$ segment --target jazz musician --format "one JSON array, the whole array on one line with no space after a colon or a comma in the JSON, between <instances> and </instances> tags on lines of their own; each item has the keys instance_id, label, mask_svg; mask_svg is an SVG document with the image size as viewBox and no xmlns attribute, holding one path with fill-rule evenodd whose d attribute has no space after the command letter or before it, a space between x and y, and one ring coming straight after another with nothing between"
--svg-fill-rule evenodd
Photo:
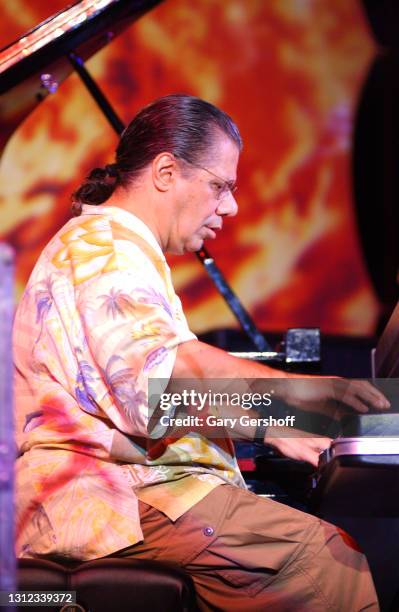
<instances>
[{"instance_id":1,"label":"jazz musician","mask_svg":"<svg viewBox=\"0 0 399 612\"><path fill-rule=\"evenodd\" d=\"M189 330L163 254L195 251L222 229L224 219L238 213L234 195L237 165L242 144L237 127L225 113L201 99L181 94L163 97L141 110L123 133L112 164L94 169L73 196L74 217L57 233L43 251L33 271L17 311L14 332L17 432L20 455L17 461L17 556L87 560L107 556L154 558L178 564L193 577L201 610L249 611L273 610L352 611L379 609L367 562L350 538L328 523L268 499L261 499L246 489L229 438L213 440L186 431L183 436L153 440L148 435L148 379L167 379L251 378L294 377L259 364L239 359L197 340ZM281 454L317 465L318 454L330 444L330 439L314 436L287 437L281 427L248 426L246 435L272 444ZM343 399L352 409L388 408L388 401L369 383L352 382ZM314 387L299 381L283 399L297 407L328 399L331 391L330 379L319 379Z\"/></svg>"}]
</instances>

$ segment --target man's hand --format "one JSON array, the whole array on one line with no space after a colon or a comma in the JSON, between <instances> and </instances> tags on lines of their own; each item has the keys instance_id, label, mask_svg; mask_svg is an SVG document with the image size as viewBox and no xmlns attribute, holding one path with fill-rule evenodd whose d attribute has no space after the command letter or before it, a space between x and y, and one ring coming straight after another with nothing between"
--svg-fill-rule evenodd
<instances>
[{"instance_id":1,"label":"man's hand","mask_svg":"<svg viewBox=\"0 0 399 612\"><path fill-rule=\"evenodd\" d=\"M390 408L390 403L380 391L366 380L351 380L340 378L316 377L302 378L298 376L282 381L282 398L290 405L309 411L321 412L337 419L344 412L343 405L360 413L367 413L369 409L386 410Z\"/></svg>"},{"instance_id":2,"label":"man's hand","mask_svg":"<svg viewBox=\"0 0 399 612\"><path fill-rule=\"evenodd\" d=\"M272 446L281 454L292 459L306 461L317 468L320 453L331 446L332 439L325 437L316 437L312 434L288 427L270 426L267 429L264 442Z\"/></svg>"}]
</instances>

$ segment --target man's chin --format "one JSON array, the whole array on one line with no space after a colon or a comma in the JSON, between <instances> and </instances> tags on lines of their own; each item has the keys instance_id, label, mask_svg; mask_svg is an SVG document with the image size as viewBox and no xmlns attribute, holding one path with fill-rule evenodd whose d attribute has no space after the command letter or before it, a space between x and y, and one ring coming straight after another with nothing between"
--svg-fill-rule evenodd
<instances>
[{"instance_id":1,"label":"man's chin","mask_svg":"<svg viewBox=\"0 0 399 612\"><path fill-rule=\"evenodd\" d=\"M196 240L198 241L187 243L177 247L169 247L167 250L168 253L172 255L182 255L185 253L194 252L198 251L202 248L204 240Z\"/></svg>"},{"instance_id":2,"label":"man's chin","mask_svg":"<svg viewBox=\"0 0 399 612\"><path fill-rule=\"evenodd\" d=\"M187 252L194 252L198 251L202 248L204 243L204 239L200 238L196 238L184 244L184 251Z\"/></svg>"}]
</instances>

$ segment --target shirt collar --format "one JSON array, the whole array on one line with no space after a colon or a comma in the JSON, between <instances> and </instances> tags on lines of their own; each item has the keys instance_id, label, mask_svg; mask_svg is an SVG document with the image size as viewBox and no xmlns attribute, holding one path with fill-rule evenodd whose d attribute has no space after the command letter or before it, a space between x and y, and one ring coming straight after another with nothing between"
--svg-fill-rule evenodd
<instances>
[{"instance_id":1,"label":"shirt collar","mask_svg":"<svg viewBox=\"0 0 399 612\"><path fill-rule=\"evenodd\" d=\"M126 210L116 206L96 205L92 205L84 204L82 207L82 215L105 215L109 217L138 234L150 244L163 259L166 259L160 246L153 233L145 223L134 214Z\"/></svg>"}]
</instances>

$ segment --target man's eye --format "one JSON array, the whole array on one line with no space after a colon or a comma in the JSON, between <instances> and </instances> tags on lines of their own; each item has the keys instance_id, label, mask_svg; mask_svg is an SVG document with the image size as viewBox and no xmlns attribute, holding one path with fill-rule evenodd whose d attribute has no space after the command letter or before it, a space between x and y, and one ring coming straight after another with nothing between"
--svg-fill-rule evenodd
<instances>
[{"instance_id":1,"label":"man's eye","mask_svg":"<svg viewBox=\"0 0 399 612\"><path fill-rule=\"evenodd\" d=\"M220 192L223 191L224 187L224 184L215 182L213 184L216 191Z\"/></svg>"}]
</instances>

